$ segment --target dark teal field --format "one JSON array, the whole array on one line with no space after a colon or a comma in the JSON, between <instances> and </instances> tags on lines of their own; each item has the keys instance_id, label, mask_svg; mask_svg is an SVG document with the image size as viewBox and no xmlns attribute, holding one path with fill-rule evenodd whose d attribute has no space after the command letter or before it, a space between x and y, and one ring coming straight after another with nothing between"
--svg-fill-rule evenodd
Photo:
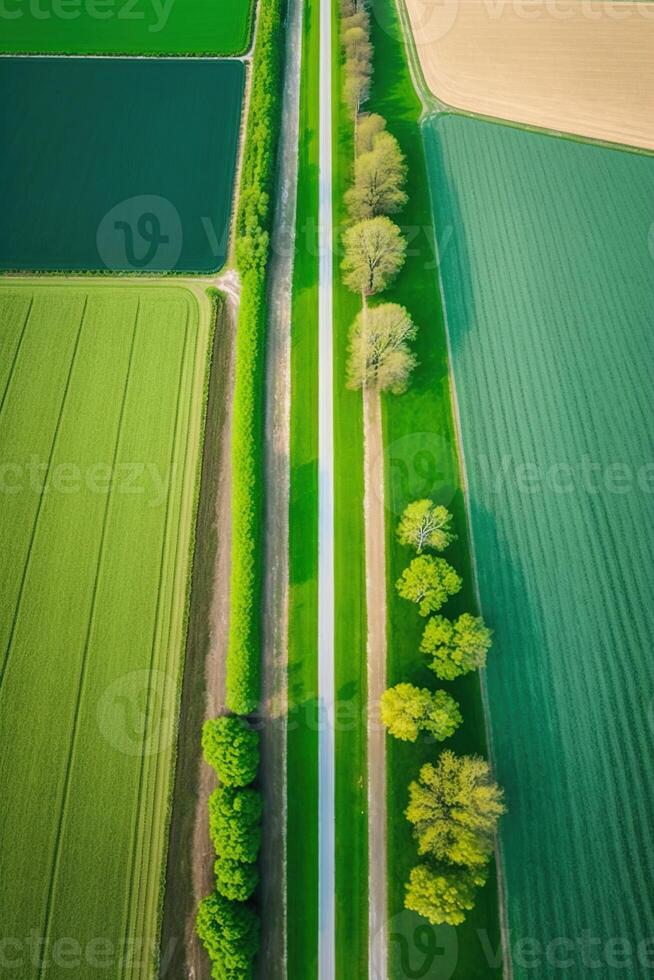
<instances>
[{"instance_id":1,"label":"dark teal field","mask_svg":"<svg viewBox=\"0 0 654 980\"><path fill-rule=\"evenodd\" d=\"M447 115L425 126L442 250L442 275L469 490L472 524L482 604L497 637L487 676L496 773L506 789L509 812L501 824L515 980L650 978L654 969L654 771L651 764L654 735L654 295L654 158Z\"/></svg>"},{"instance_id":2,"label":"dark teal field","mask_svg":"<svg viewBox=\"0 0 654 980\"><path fill-rule=\"evenodd\" d=\"M210 272L223 266L227 253L244 84L244 66L239 61L98 59L0 59L0 89L4 95L0 120L0 269L45 271Z\"/></svg>"},{"instance_id":3,"label":"dark teal field","mask_svg":"<svg viewBox=\"0 0 654 980\"><path fill-rule=\"evenodd\" d=\"M236 55L244 53L250 41L253 0L125 0L39 0L38 4L28 0L10 0L3 7L0 49L3 53L149 55Z\"/></svg>"}]
</instances>

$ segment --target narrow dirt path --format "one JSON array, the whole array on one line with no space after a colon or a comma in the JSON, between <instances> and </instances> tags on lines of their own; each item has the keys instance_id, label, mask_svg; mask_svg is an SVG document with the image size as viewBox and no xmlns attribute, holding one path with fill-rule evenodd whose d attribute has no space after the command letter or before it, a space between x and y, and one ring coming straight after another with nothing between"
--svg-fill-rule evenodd
<instances>
[{"instance_id":1,"label":"narrow dirt path","mask_svg":"<svg viewBox=\"0 0 654 980\"><path fill-rule=\"evenodd\" d=\"M369 877L369 971L371 980L387 980L387 895L386 758L385 730L380 720L379 702L386 687L387 624L385 540L384 467L379 465L383 453L383 437L380 394L376 389L366 389L363 396L365 448L364 461L365 496L366 593L368 634L368 777Z\"/></svg>"},{"instance_id":2,"label":"narrow dirt path","mask_svg":"<svg viewBox=\"0 0 654 980\"><path fill-rule=\"evenodd\" d=\"M297 193L301 63L302 49L303 0L288 0L286 63L273 236L273 251L269 272L269 311L266 373L265 462L266 502L263 595L261 737L261 787L264 799L263 839L261 856L262 878L261 894L262 934L259 975L266 980L285 980L287 969L286 833L287 801L287 704L289 543L288 532L290 481L290 378L292 296Z\"/></svg>"},{"instance_id":3,"label":"narrow dirt path","mask_svg":"<svg viewBox=\"0 0 654 980\"><path fill-rule=\"evenodd\" d=\"M217 477L215 501L215 525L216 547L211 593L209 621L210 637L205 663L205 684L206 694L204 719L215 717L225 712L225 682L229 619L229 577L231 542L231 438L234 377L234 342L238 312L239 289L236 280L232 277L223 281L219 278L215 283L227 296L227 309L223 324L225 334L216 344L217 369L221 378L222 410L213 447L207 447L207 452L215 448ZM195 905L214 888L213 869L215 858L209 835L208 818L208 799L216 784L213 772L200 758L192 847L192 877ZM186 925L185 934L187 974L188 980L208 980L210 973L209 963L196 937L193 913Z\"/></svg>"}]
</instances>

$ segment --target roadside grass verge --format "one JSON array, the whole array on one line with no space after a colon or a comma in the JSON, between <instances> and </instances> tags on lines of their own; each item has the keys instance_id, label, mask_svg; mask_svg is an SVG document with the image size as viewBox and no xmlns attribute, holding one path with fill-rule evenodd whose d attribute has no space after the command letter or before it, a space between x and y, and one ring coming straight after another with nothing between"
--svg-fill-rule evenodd
<instances>
[{"instance_id":1,"label":"roadside grass verge","mask_svg":"<svg viewBox=\"0 0 654 980\"><path fill-rule=\"evenodd\" d=\"M368 976L367 660L367 635L364 510L364 439L362 394L345 388L349 329L361 307L360 298L343 286L339 269L342 233L349 219L343 199L351 181L354 156L353 125L342 97L343 84L338 0L333 1L333 40L334 222L335 266L334 299L334 421L335 481L335 616L336 763L336 973L339 978Z\"/></svg>"},{"instance_id":2,"label":"roadside grass verge","mask_svg":"<svg viewBox=\"0 0 654 980\"><path fill-rule=\"evenodd\" d=\"M396 541L396 525L405 504L426 495L453 511L458 539L444 555L465 579L463 592L447 604L447 616L475 610L476 602L464 496L459 471L458 451L453 418L447 346L438 277L429 186L420 124L421 104L413 88L394 0L375 0L373 22L375 66L371 99L366 108L387 118L389 131L398 139L409 164L409 203L398 218L409 239L408 259L401 274L384 299L405 305L420 329L415 346L419 361L409 391L401 397L383 396L385 459L388 589L388 686L404 681L433 689L441 685L459 701L465 723L447 745L457 752L487 754L486 733L479 678L472 674L451 684L438 684L418 649L424 623L413 605L399 598L394 584L412 555ZM422 739L413 746L388 738L388 869L390 937L396 916L411 917L404 911L404 886L411 868L418 863L417 847L404 814L408 801L408 784L422 764L438 756L439 746ZM494 871L486 887L478 893L476 909L457 931L459 951L455 979L476 980L501 976L501 967L489 965L485 949L497 950L500 944L497 893ZM390 977L402 980L406 975L400 963L400 949L390 942ZM440 248L447 248L448 229L442 229ZM415 915L416 926L425 921Z\"/></svg>"},{"instance_id":3,"label":"roadside grass verge","mask_svg":"<svg viewBox=\"0 0 654 980\"><path fill-rule=\"evenodd\" d=\"M317 655L318 605L318 243L317 239L319 135L319 0L305 0L302 55L298 189L292 307L290 492L289 515L289 615L288 666L289 703L287 763L288 775L287 853L288 870L288 976L311 980L317 976L318 920L318 734L314 723L317 717L318 672Z\"/></svg>"}]
</instances>

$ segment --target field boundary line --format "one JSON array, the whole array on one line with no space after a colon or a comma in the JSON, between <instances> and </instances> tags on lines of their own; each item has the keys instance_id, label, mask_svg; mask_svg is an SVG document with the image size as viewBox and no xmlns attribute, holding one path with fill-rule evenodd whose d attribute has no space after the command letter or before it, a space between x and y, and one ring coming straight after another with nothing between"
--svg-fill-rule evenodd
<instances>
[{"instance_id":1,"label":"field boundary line","mask_svg":"<svg viewBox=\"0 0 654 980\"><path fill-rule=\"evenodd\" d=\"M42 510L52 463L56 449L63 416L69 392L71 380L78 353L81 335L85 322L88 305L88 295L84 302L67 376L59 412L52 441L41 494L40 494L22 574L10 632L0 671L0 694L8 666L16 628L19 616L34 543Z\"/></svg>"},{"instance_id":2,"label":"field boundary line","mask_svg":"<svg viewBox=\"0 0 654 980\"><path fill-rule=\"evenodd\" d=\"M34 296L31 296L26 314L16 347L13 356L7 380L0 404L0 417L2 416L6 399L8 395L12 382L17 361L19 357L23 342L34 304Z\"/></svg>"},{"instance_id":3,"label":"field boundary line","mask_svg":"<svg viewBox=\"0 0 654 980\"><path fill-rule=\"evenodd\" d=\"M141 879L135 889L133 884L137 858L142 855L143 849L139 838L147 818L143 814L139 805L142 799L144 776L147 781L150 766L146 764L146 754L142 752L135 799L136 809L132 828L130 872L128 877L129 887L128 891L124 934L128 939L132 923L138 914L141 891ZM152 676L158 645L160 639L162 607L161 595L166 555L168 549L171 502L173 482L171 478L166 497L166 511L163 524L163 531L159 565L159 581L152 635L149 672ZM176 409L169 461L169 470L172 474L174 461L178 446L178 432L182 382L185 367L188 338L188 309L184 334L184 343L178 376ZM142 737L144 742L151 723L152 690L148 687ZM140 973L132 962L130 966L130 977ZM165 875L165 862L159 872L161 876ZM136 890L137 900L135 907L133 899ZM152 952L156 954L156 946ZM155 759L159 753L154 753Z\"/></svg>"},{"instance_id":4,"label":"field boundary line","mask_svg":"<svg viewBox=\"0 0 654 980\"><path fill-rule=\"evenodd\" d=\"M465 511L470 551L473 587L480 614L484 616L480 592L477 565L476 548L471 518L471 506L465 449L463 442L452 347L446 296L442 276L442 265L437 231L434 192L431 180L427 180L431 204L439 288L441 296L448 360L448 372L450 396L459 463L459 471L465 503ZM513 970L510 947L510 935L507 906L506 877L504 871L503 854L499 831L495 834L495 851L503 961L503 980L513 980ZM485 729L491 772L496 770L492 727L490 717L490 706L486 683L486 669L479 669L479 679ZM425 127L431 124L431 118L422 121L421 130L428 165L432 154L431 144L425 137Z\"/></svg>"},{"instance_id":5,"label":"field boundary line","mask_svg":"<svg viewBox=\"0 0 654 980\"><path fill-rule=\"evenodd\" d=\"M101 575L108 522L108 516L111 508L113 484L117 458L122 437L127 394L132 371L133 354L140 310L140 299L138 299L127 366L127 370L118 420L117 433L113 452L110 484L105 505L89 617L87 624L70 744L64 778L64 784L55 842L55 847L48 887L43 935L45 941L44 948L47 947L55 888L61 857L61 838L67 812L70 787L70 777L79 727L80 712L88 665L89 651L92 631L95 619L98 586ZM40 963L38 977L42 978L46 965L46 959L42 958Z\"/></svg>"},{"instance_id":6,"label":"field boundary line","mask_svg":"<svg viewBox=\"0 0 654 980\"><path fill-rule=\"evenodd\" d=\"M156 825L165 814L174 782L174 754L167 765L153 764L160 757L160 753L153 753L144 765L145 799L153 802L149 816L145 807L138 810L144 814L140 824L141 832L149 823L150 831L140 849L139 860L142 868L138 876L138 886L134 917L135 928L142 919L142 937L149 927L154 929L152 948L160 955L161 922L157 917L153 902L158 901L163 909L169 824L163 828L163 841L161 861L155 863L148 860L158 846ZM175 725L178 726L181 707L181 695L185 653L184 644L176 650L173 638L175 623L175 595L187 594L181 582L178 590L178 580L180 576L180 546L184 522L184 479L178 488L178 513L174 537L174 563L163 561L172 571L169 590L170 601L167 612L168 625L159 627L158 653L167 652L167 657L159 662L153 658L151 672L164 666L167 674L175 676ZM188 368L189 384L187 393L178 385L179 405L186 401L185 424L176 420L173 452L175 459L171 472L175 472L179 457L184 457L183 475L188 474L190 448L188 436L191 422L195 375L200 337L199 315L191 363L187 364L188 358L189 311L187 306L184 346L181 359L181 377L185 376ZM165 741L165 735L161 723L165 715L165 699L162 700L158 717L160 737ZM164 553L169 559L172 547L166 526ZM187 434L181 448L178 428ZM162 796L166 787L167 782L168 796ZM152 783L152 795L147 791ZM161 780L165 772L168 779Z\"/></svg>"}]
</instances>

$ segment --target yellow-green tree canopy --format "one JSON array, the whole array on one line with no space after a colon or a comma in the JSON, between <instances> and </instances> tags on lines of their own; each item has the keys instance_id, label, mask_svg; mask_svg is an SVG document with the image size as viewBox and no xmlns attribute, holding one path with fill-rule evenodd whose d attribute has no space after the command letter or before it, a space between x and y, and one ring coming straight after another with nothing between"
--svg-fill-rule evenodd
<instances>
[{"instance_id":1,"label":"yellow-green tree canopy","mask_svg":"<svg viewBox=\"0 0 654 980\"><path fill-rule=\"evenodd\" d=\"M356 220L370 218L384 214L394 214L403 208L408 199L404 189L407 175L406 162L397 141L390 133L383 131L374 136L372 150L358 155L355 162L353 185L346 194L345 200L351 217Z\"/></svg>"},{"instance_id":2,"label":"yellow-green tree canopy","mask_svg":"<svg viewBox=\"0 0 654 980\"><path fill-rule=\"evenodd\" d=\"M433 925L448 924L454 926L463 924L467 912L474 908L476 889L485 884L485 875L479 871L447 869L432 867L423 864L416 867L410 872L410 880L406 887L405 907L420 914Z\"/></svg>"},{"instance_id":3,"label":"yellow-green tree canopy","mask_svg":"<svg viewBox=\"0 0 654 980\"><path fill-rule=\"evenodd\" d=\"M422 731L438 740L442 741L454 734L462 721L458 703L447 692L440 690L434 693L426 689L421 689L408 683L400 683L386 691L382 697L381 706L381 717L390 734L401 740L415 742Z\"/></svg>"},{"instance_id":4,"label":"yellow-green tree canopy","mask_svg":"<svg viewBox=\"0 0 654 980\"><path fill-rule=\"evenodd\" d=\"M422 555L413 560L397 582L396 587L401 597L418 604L420 615L426 616L433 612L437 612L451 596L456 594L462 589L462 579L445 559Z\"/></svg>"},{"instance_id":5,"label":"yellow-green tree canopy","mask_svg":"<svg viewBox=\"0 0 654 980\"><path fill-rule=\"evenodd\" d=\"M456 756L452 751L443 751L436 765L427 764L421 768L419 780L411 783L409 788L410 802L405 815L413 827L420 854L456 865L473 868L485 865L493 850L498 819L505 811L502 791L492 778L487 761L475 756Z\"/></svg>"},{"instance_id":6,"label":"yellow-green tree canopy","mask_svg":"<svg viewBox=\"0 0 654 980\"><path fill-rule=\"evenodd\" d=\"M453 516L444 506L436 505L429 499L421 499L408 504L404 511L398 526L397 535L400 543L414 548L420 555L425 548L431 548L437 551L445 550L457 538L452 529Z\"/></svg>"},{"instance_id":7,"label":"yellow-green tree canopy","mask_svg":"<svg viewBox=\"0 0 654 980\"><path fill-rule=\"evenodd\" d=\"M432 655L430 667L440 679L448 681L485 666L487 654L492 645L492 632L485 624L481 617L475 617L468 613L464 613L453 622L442 616L432 617L426 625L420 647L421 652Z\"/></svg>"}]
</instances>

